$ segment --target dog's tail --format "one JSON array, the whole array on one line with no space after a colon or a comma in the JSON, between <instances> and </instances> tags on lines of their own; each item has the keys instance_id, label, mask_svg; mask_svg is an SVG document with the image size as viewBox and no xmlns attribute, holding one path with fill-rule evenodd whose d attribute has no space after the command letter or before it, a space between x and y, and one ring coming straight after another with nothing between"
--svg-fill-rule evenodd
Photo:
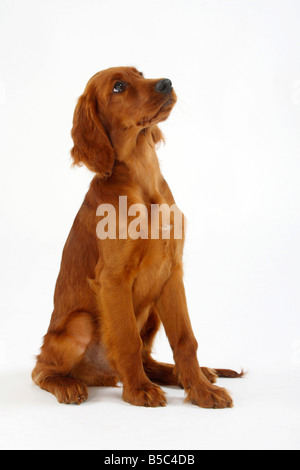
<instances>
[{"instance_id":1,"label":"dog's tail","mask_svg":"<svg viewBox=\"0 0 300 470\"><path fill-rule=\"evenodd\" d=\"M218 377L225 378L240 378L245 376L246 374L244 370L242 369L240 373L237 372L233 370L227 369L214 369L214 370Z\"/></svg>"}]
</instances>

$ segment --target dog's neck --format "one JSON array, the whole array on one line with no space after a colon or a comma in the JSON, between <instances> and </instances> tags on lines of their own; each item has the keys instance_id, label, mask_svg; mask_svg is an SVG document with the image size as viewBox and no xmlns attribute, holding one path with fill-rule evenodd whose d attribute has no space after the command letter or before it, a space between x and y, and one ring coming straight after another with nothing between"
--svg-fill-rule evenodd
<instances>
[{"instance_id":1,"label":"dog's neck","mask_svg":"<svg viewBox=\"0 0 300 470\"><path fill-rule=\"evenodd\" d=\"M149 197L155 200L159 198L159 187L162 180L162 176L150 127L138 133L130 129L126 130L121 133L111 136L112 144L117 156L117 159L126 165L130 172L130 176L141 188L144 193Z\"/></svg>"}]
</instances>

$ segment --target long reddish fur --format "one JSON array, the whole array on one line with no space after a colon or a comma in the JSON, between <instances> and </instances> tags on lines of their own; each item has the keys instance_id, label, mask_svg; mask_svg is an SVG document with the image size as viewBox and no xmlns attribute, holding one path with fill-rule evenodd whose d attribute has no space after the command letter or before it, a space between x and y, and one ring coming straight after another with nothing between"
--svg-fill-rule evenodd
<instances>
[{"instance_id":1,"label":"long reddish fur","mask_svg":"<svg viewBox=\"0 0 300 470\"><path fill-rule=\"evenodd\" d=\"M232 399L226 390L213 385L217 377L237 377L243 375L230 370L218 370L200 367L197 358L197 342L193 333L188 313L183 280L182 257L184 240L178 240L171 236L170 240L132 239L100 240L96 234L96 210L100 203L111 203L118 210L118 197L127 195L128 205L141 202L150 210L150 204L174 204L174 198L161 173L155 149L164 136L156 124L167 118L176 100L175 91L171 91L167 97L155 90L156 80L147 80L134 68L120 67L99 72L89 81L83 94L79 99L74 114L72 134L74 146L71 152L74 164L87 166L95 175L72 227L63 251L61 266L54 293L54 309L49 327L32 374L33 381L44 389L54 394L61 403L80 403L88 398L88 386L116 386L119 381L123 383L123 399L135 405L152 406L164 406L167 398L159 385L179 385L185 389L187 400L202 407L223 408L232 406ZM162 322L174 354L175 365L159 363L151 357L152 343ZM124 80L129 88L118 95L111 93L115 80ZM171 101L162 107L167 98Z\"/></svg>"}]
</instances>

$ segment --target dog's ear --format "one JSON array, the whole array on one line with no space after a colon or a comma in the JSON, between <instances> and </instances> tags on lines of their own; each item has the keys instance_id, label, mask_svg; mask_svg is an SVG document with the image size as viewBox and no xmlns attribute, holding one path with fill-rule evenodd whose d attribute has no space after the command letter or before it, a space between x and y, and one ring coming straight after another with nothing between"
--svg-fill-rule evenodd
<instances>
[{"instance_id":1,"label":"dog's ear","mask_svg":"<svg viewBox=\"0 0 300 470\"><path fill-rule=\"evenodd\" d=\"M156 125L151 128L151 133L152 139L154 144L159 147L159 146L161 142L165 143L164 135L163 134L159 127Z\"/></svg>"},{"instance_id":2,"label":"dog's ear","mask_svg":"<svg viewBox=\"0 0 300 470\"><path fill-rule=\"evenodd\" d=\"M92 171L104 178L111 176L115 157L115 153L105 129L101 121L98 113L97 102L94 94L90 91L84 93L79 99L74 112L73 123L73 127L71 133L73 139L74 145L71 151L71 155L73 159L73 164L81 166L83 164Z\"/></svg>"}]
</instances>

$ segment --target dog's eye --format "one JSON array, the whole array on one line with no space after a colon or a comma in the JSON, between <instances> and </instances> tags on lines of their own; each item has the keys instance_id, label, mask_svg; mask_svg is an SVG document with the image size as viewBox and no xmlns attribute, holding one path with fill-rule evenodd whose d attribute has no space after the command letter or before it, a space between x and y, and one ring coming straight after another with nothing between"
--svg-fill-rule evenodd
<instances>
[{"instance_id":1,"label":"dog's eye","mask_svg":"<svg viewBox=\"0 0 300 470\"><path fill-rule=\"evenodd\" d=\"M117 81L114 85L113 92L115 93L119 93L124 91L126 87L126 83L119 81Z\"/></svg>"}]
</instances>

